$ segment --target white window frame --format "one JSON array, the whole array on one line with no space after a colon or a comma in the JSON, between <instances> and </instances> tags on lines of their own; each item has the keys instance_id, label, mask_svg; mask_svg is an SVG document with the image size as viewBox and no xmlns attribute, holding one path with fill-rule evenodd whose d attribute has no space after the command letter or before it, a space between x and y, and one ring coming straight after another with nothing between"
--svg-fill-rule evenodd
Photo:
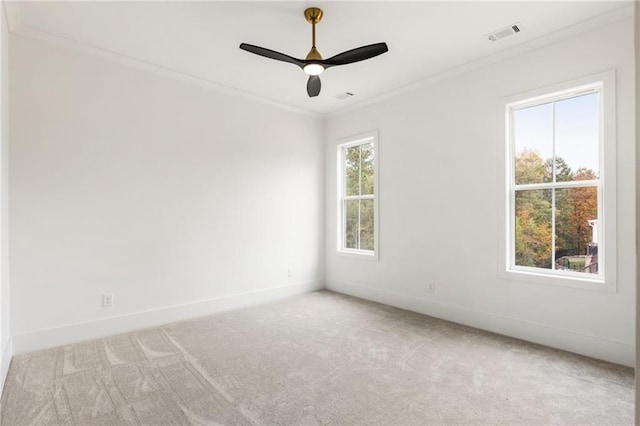
<instances>
[{"instance_id":1,"label":"white window frame","mask_svg":"<svg viewBox=\"0 0 640 426\"><path fill-rule=\"evenodd\" d=\"M379 161L379 143L378 130L368 132L340 140L337 144L337 236L337 252L342 255L365 259L375 260L379 259ZM374 250L366 250L346 248L344 239L346 223L344 217L344 201L347 199L373 199L374 209ZM374 149L374 159L373 163L374 177L374 191L373 195L350 196L345 196L345 164L344 153L346 148L366 144L373 143Z\"/></svg>"},{"instance_id":2,"label":"white window frame","mask_svg":"<svg viewBox=\"0 0 640 426\"><path fill-rule=\"evenodd\" d=\"M499 179L500 189L499 230L499 276L503 278L521 280L537 283L611 292L617 292L616 275L617 266L616 255L616 162L615 70L585 77L525 93L501 99L499 103L500 128L499 126L501 160L504 170ZM594 181L562 183L563 187L598 186L598 274L593 274L520 266L515 265L515 161L515 148L512 138L511 117L512 111L525 107L568 98L595 91L600 92L600 127L599 144L600 178L594 186ZM525 185L518 185L519 189L538 189L539 184ZM544 190L551 185L545 184Z\"/></svg>"}]
</instances>

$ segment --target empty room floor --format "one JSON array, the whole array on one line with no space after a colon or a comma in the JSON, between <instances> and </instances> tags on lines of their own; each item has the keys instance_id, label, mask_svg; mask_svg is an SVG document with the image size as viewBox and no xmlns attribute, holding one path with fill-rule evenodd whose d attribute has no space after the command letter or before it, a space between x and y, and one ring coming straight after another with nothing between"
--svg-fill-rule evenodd
<instances>
[{"instance_id":1,"label":"empty room floor","mask_svg":"<svg viewBox=\"0 0 640 426\"><path fill-rule=\"evenodd\" d=\"M336 425L515 424L616 425L633 424L633 369L622 367L327 291L319 291L272 303L13 357L1 402L1 425L52 424L227 424Z\"/></svg>"}]
</instances>

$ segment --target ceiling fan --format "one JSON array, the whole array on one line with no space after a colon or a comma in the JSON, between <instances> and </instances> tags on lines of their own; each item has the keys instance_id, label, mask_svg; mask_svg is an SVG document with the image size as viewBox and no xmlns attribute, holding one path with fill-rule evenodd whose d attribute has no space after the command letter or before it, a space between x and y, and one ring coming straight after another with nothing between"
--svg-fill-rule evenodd
<instances>
[{"instance_id":1,"label":"ceiling fan","mask_svg":"<svg viewBox=\"0 0 640 426\"><path fill-rule=\"evenodd\" d=\"M333 66L344 65L361 61L375 57L388 51L387 44L383 42L360 47L343 52L328 59L323 59L316 47L316 25L322 19L323 11L319 8L313 7L305 10L304 15L306 19L312 26L312 47L305 59L298 59L285 54L261 47L245 43L241 43L239 47L246 51L272 59L294 64L302 68L309 77L307 84L307 92L309 97L315 97L320 93L321 87L321 82L319 76L326 69Z\"/></svg>"}]
</instances>

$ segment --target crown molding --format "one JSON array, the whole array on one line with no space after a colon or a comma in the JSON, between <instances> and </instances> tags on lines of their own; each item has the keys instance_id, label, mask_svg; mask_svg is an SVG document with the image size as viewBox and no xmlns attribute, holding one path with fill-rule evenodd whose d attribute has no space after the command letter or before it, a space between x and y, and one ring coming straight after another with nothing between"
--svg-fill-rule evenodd
<instances>
[{"instance_id":1,"label":"crown molding","mask_svg":"<svg viewBox=\"0 0 640 426\"><path fill-rule=\"evenodd\" d=\"M14 35L43 42L47 44L65 48L81 53L97 57L126 66L198 86L203 88L239 98L275 107L279 109L313 118L322 119L323 114L293 106L231 87L225 86L195 75L128 56L63 37L22 25L15 28L10 32Z\"/></svg>"},{"instance_id":2,"label":"crown molding","mask_svg":"<svg viewBox=\"0 0 640 426\"><path fill-rule=\"evenodd\" d=\"M359 110L388 99L397 97L454 77L509 59L587 32L633 17L633 3L622 7L563 29L556 31L523 44L449 69L445 71L432 75L413 83L402 86L386 93L368 98L330 113L323 114L326 120Z\"/></svg>"},{"instance_id":3,"label":"crown molding","mask_svg":"<svg viewBox=\"0 0 640 426\"><path fill-rule=\"evenodd\" d=\"M22 25L20 18L19 1L9 0L0 0L4 4L9 30L12 34L66 48L85 54L95 56L130 67L192 84L210 90L275 107L279 109L314 118L328 119L362 109L385 100L399 96L475 70L488 66L586 32L633 17L633 3L544 36L515 47L465 63L379 95L366 98L332 112L321 113L297 107L217 83L198 76L131 57Z\"/></svg>"}]
</instances>

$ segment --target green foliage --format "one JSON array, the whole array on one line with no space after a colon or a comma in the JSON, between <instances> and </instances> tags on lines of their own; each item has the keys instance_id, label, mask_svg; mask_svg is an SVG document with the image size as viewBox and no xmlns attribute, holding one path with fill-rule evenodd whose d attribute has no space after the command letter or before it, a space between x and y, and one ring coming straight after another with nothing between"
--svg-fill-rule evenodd
<instances>
[{"instance_id":1,"label":"green foliage","mask_svg":"<svg viewBox=\"0 0 640 426\"><path fill-rule=\"evenodd\" d=\"M547 177L547 169L543 160L537 153L533 151L524 150L516 157L515 178L516 184L543 183Z\"/></svg>"},{"instance_id":2,"label":"green foliage","mask_svg":"<svg viewBox=\"0 0 640 426\"><path fill-rule=\"evenodd\" d=\"M344 201L345 227L345 248L368 250L374 250L374 204L372 199L350 199ZM374 147L372 143L345 148L345 192L347 196L374 195Z\"/></svg>"},{"instance_id":3,"label":"green foliage","mask_svg":"<svg viewBox=\"0 0 640 426\"><path fill-rule=\"evenodd\" d=\"M360 249L365 250L374 250L374 204L372 199L360 200Z\"/></svg>"},{"instance_id":4,"label":"green foliage","mask_svg":"<svg viewBox=\"0 0 640 426\"><path fill-rule=\"evenodd\" d=\"M556 157L555 163L556 173L556 182L560 182L569 181L575 180L572 173L571 169L568 165L565 160L560 157ZM545 173L544 182L552 182L553 172L553 163L552 159L547 159L545 162Z\"/></svg>"},{"instance_id":5,"label":"green foliage","mask_svg":"<svg viewBox=\"0 0 640 426\"><path fill-rule=\"evenodd\" d=\"M584 255L588 244L592 238L592 230L588 223L589 220L597 219L597 189L593 187L535 190L520 190L516 192L515 213L516 218L515 229L515 256L516 265L544 268L551 268L554 260L564 256ZM544 160L535 152L524 150L516 158L516 184L553 182L553 159ZM583 168L573 172L563 158L557 157L555 161L555 170L556 182L560 182L597 179L597 175L592 170ZM555 247L552 248L552 210L555 198ZM580 262L568 262L569 267L579 267Z\"/></svg>"},{"instance_id":6,"label":"green foliage","mask_svg":"<svg viewBox=\"0 0 640 426\"><path fill-rule=\"evenodd\" d=\"M359 228L358 224L359 200L346 200L344 208L345 216L345 248L358 249L358 232Z\"/></svg>"},{"instance_id":7,"label":"green foliage","mask_svg":"<svg viewBox=\"0 0 640 426\"><path fill-rule=\"evenodd\" d=\"M347 197L348 196L360 195L360 146L353 146L355 147L350 147L345 150L345 170L346 186L345 188Z\"/></svg>"},{"instance_id":8,"label":"green foliage","mask_svg":"<svg viewBox=\"0 0 640 426\"><path fill-rule=\"evenodd\" d=\"M550 196L551 190L527 190L516 192L516 233L516 265L544 268L551 268L552 239L551 222L551 203Z\"/></svg>"}]
</instances>

